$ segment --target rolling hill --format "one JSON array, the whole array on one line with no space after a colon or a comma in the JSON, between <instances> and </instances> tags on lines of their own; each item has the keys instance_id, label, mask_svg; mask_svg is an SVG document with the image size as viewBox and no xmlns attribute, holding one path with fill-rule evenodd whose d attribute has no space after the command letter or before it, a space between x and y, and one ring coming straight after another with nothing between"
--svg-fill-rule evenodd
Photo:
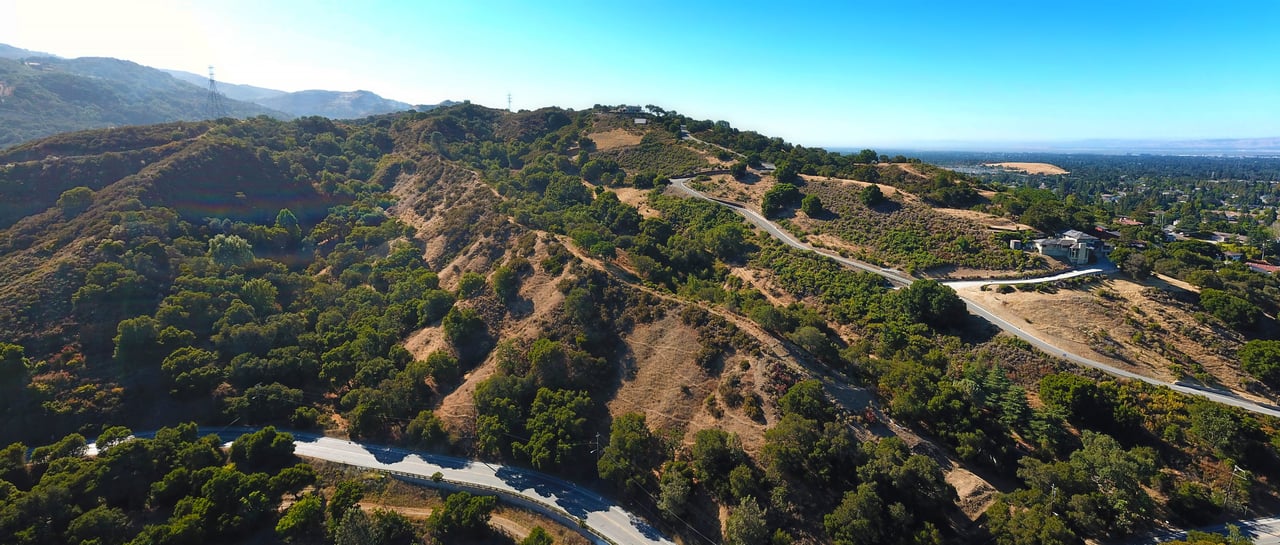
<instances>
[{"instance_id":1,"label":"rolling hill","mask_svg":"<svg viewBox=\"0 0 1280 545\"><path fill-rule=\"evenodd\" d=\"M876 275L847 268L759 233L728 208L668 191L665 174L723 167L742 155L779 168L745 167L741 180L698 179L755 208L754 190L785 188L822 198L821 211L784 203L776 216L794 230L824 230L869 250L894 250L886 240L853 238L849 230L885 231L883 224L976 237L948 255L955 262L1000 250L978 239L973 219L950 220L935 207L981 199L966 180L918 163L880 166L677 115L654 116L643 127L607 108L511 112L466 105L340 122L316 117L175 123L58 135L0 153L0 290L0 440L46 443L72 432L95 434L113 424L149 430L183 421L282 425L532 467L605 490L686 543L712 536L743 543L1070 543L1139 535L1161 519L1185 523L1230 516L1247 500L1261 510L1276 505L1276 422L1138 383L1088 375L972 319L951 289L925 278L895 291ZM226 474L196 487L215 470L168 467L211 458L199 450L160 456L176 440L121 449L139 459L74 473L75 435L49 447L5 449L0 525L2 535L78 536L77 512L63 506L110 512L126 535L177 535L193 521L188 505L232 496ZM201 528L202 539L233 543L277 540L277 511L259 508ZM116 498L116 476L151 492L148 502ZM870 205L858 197L870 177L895 190Z\"/></svg>"},{"instance_id":2,"label":"rolling hill","mask_svg":"<svg viewBox=\"0 0 1280 545\"><path fill-rule=\"evenodd\" d=\"M25 57L22 61L0 58L0 148L40 137L68 131L208 118L207 90L178 80L160 71L130 62L106 58L63 59L52 57ZM224 104L228 114L234 117L265 115L286 116L280 112L255 104L227 99Z\"/></svg>"},{"instance_id":3,"label":"rolling hill","mask_svg":"<svg viewBox=\"0 0 1280 545\"><path fill-rule=\"evenodd\" d=\"M295 116L318 116L336 119L355 119L376 115L406 111L412 109L418 111L428 111L437 107L446 107L456 103L449 100L435 105L416 105L384 98L370 91L360 90L348 92L323 90L310 90L289 92L247 85L218 82L218 87L227 97L257 104ZM173 70L164 71L181 80L200 86L207 86L207 77L188 72Z\"/></svg>"}]
</instances>

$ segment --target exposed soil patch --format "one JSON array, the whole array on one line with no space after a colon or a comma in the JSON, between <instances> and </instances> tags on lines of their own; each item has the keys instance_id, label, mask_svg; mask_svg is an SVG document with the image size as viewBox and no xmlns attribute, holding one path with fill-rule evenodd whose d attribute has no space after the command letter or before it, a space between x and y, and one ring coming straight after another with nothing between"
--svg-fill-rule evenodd
<instances>
[{"instance_id":1,"label":"exposed soil patch","mask_svg":"<svg viewBox=\"0 0 1280 545\"><path fill-rule=\"evenodd\" d=\"M662 214L648 205L648 198L649 190L627 187L622 187L611 189L618 197L621 202L636 208L642 217L658 217Z\"/></svg>"},{"instance_id":2,"label":"exposed soil patch","mask_svg":"<svg viewBox=\"0 0 1280 545\"><path fill-rule=\"evenodd\" d=\"M945 476L946 482L954 487L960 500L958 504L961 510L970 521L976 521L987 509L994 502L999 491L985 480L973 473L959 466L954 466Z\"/></svg>"},{"instance_id":3,"label":"exposed soil patch","mask_svg":"<svg viewBox=\"0 0 1280 545\"><path fill-rule=\"evenodd\" d=\"M597 150L602 151L638 145L641 141L643 136L640 132L619 128L591 134L589 136L595 143Z\"/></svg>"},{"instance_id":4,"label":"exposed soil patch","mask_svg":"<svg viewBox=\"0 0 1280 545\"><path fill-rule=\"evenodd\" d=\"M1003 162L999 163L987 163L985 166L995 167L1032 174L1058 175L1063 174L1068 174L1069 172L1055 165L1046 163L1024 162Z\"/></svg>"}]
</instances>

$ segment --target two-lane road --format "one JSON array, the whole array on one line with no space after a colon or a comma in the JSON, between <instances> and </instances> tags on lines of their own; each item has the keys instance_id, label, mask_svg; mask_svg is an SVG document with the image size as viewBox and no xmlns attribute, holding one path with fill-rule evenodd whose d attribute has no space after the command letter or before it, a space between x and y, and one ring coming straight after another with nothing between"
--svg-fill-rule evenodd
<instances>
[{"instance_id":1,"label":"two-lane road","mask_svg":"<svg viewBox=\"0 0 1280 545\"><path fill-rule=\"evenodd\" d=\"M1134 372L1063 350L1019 327L1000 318L973 300L958 294L970 312L987 320L1001 329L1030 343L1046 353L1063 358L1074 363L1099 370L1115 376L1144 381L1150 384L1168 387L1179 392L1200 397L1260 414L1280 417L1280 407L1259 404L1235 395L1231 392L1195 387L1176 382L1172 383L1141 375ZM710 197L688 186L689 177L671 179L672 187L691 196L726 206L736 211L751 223L789 246L822 255L847 266L878 274L897 286L909 285L916 279L895 270L881 267L840 256L811 246L797 239L776 224L755 211L739 205ZM1115 271L1114 267L1098 267L1038 278L1007 280L987 280L946 282L952 289L990 284L1021 284L1053 281L1089 274L1104 274Z\"/></svg>"},{"instance_id":2,"label":"two-lane road","mask_svg":"<svg viewBox=\"0 0 1280 545\"><path fill-rule=\"evenodd\" d=\"M542 512L570 528L582 527L598 545L675 545L652 526L612 501L592 491L564 480L529 469L487 463L468 459L337 439L304 432L289 431L295 438L295 455L385 472L428 484L437 472L447 487L497 495L513 503ZM200 428L199 433L217 435L229 443L242 434L254 432L260 428ZM86 454L97 455L96 445L90 445ZM137 437L154 436L154 432L133 434Z\"/></svg>"}]
</instances>

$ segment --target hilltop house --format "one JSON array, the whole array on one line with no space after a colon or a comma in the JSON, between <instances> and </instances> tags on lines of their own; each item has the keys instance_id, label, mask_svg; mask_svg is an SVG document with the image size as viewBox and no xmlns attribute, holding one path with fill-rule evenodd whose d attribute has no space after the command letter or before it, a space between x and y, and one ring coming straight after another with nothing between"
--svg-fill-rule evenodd
<instances>
[{"instance_id":1,"label":"hilltop house","mask_svg":"<svg viewBox=\"0 0 1280 545\"><path fill-rule=\"evenodd\" d=\"M1034 241L1035 248L1040 253L1044 255L1063 259L1074 265L1083 265L1089 262L1092 254L1101 250L1101 241L1096 237L1077 230L1067 230L1057 237L1038 239Z\"/></svg>"},{"instance_id":2,"label":"hilltop house","mask_svg":"<svg viewBox=\"0 0 1280 545\"><path fill-rule=\"evenodd\" d=\"M1265 274L1273 275L1280 271L1280 266L1276 266L1264 262L1250 261L1246 263L1250 270L1260 273Z\"/></svg>"}]
</instances>

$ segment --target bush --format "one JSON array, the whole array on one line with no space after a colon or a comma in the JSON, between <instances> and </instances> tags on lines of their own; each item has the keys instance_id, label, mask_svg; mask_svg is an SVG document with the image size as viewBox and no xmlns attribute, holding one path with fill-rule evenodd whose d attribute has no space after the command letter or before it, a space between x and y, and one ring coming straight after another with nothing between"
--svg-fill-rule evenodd
<instances>
[{"instance_id":1,"label":"bush","mask_svg":"<svg viewBox=\"0 0 1280 545\"><path fill-rule=\"evenodd\" d=\"M823 210L820 198L815 195L806 195L801 202L801 209L808 217L814 217L822 213Z\"/></svg>"},{"instance_id":2,"label":"bush","mask_svg":"<svg viewBox=\"0 0 1280 545\"><path fill-rule=\"evenodd\" d=\"M1238 354L1242 367L1253 376L1274 388L1280 388L1280 341L1270 340L1250 340L1239 350Z\"/></svg>"}]
</instances>

